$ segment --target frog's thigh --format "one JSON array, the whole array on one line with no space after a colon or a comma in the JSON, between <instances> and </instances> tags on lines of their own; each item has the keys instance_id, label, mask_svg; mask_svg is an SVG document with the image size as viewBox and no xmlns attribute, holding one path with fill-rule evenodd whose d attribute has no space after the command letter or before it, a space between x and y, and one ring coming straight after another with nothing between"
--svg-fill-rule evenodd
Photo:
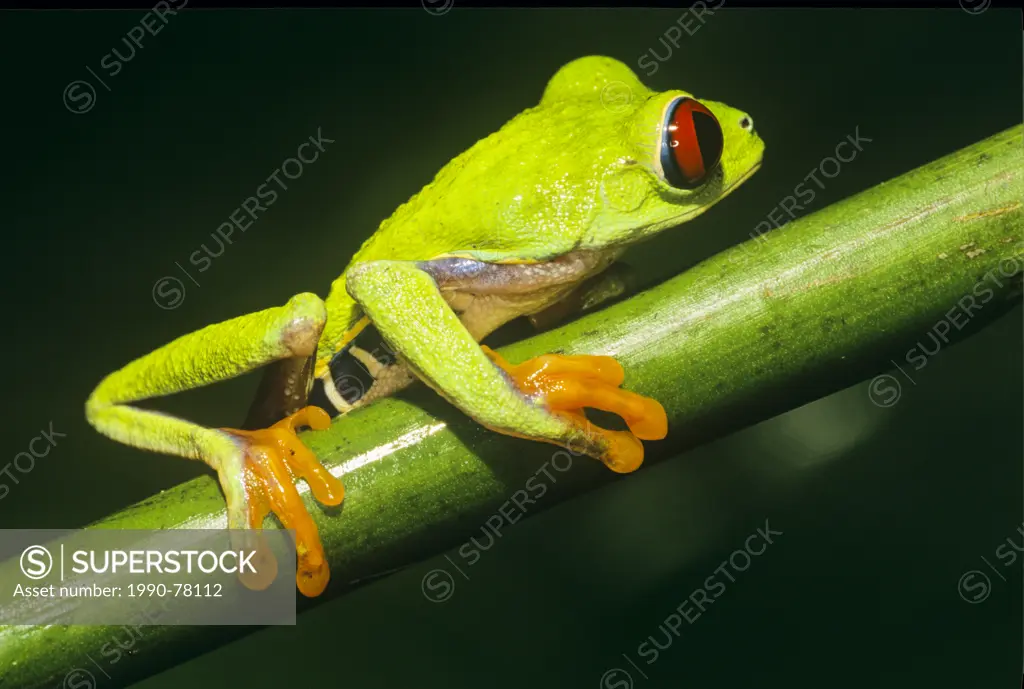
<instances>
[{"instance_id":1,"label":"frog's thigh","mask_svg":"<svg viewBox=\"0 0 1024 689\"><path fill-rule=\"evenodd\" d=\"M278 360L308 357L315 349L317 336L323 326L326 315L322 301L313 294L301 294L293 298L284 306L238 317L185 335L130 363L103 379L86 402L86 417L99 431L116 440L140 448L203 460L217 468L216 450L223 449L223 434L168 415L130 406L132 402L166 395L229 379Z\"/></svg>"}]
</instances>

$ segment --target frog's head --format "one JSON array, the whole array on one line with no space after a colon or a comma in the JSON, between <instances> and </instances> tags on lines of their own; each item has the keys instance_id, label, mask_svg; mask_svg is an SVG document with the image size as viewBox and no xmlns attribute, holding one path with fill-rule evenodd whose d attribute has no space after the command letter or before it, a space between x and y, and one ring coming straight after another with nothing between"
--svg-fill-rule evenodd
<instances>
[{"instance_id":1,"label":"frog's head","mask_svg":"<svg viewBox=\"0 0 1024 689\"><path fill-rule=\"evenodd\" d=\"M655 92L644 86L628 66L608 57L586 57L567 64L549 81L542 104L569 100L586 104L595 114L589 119L592 161L582 161L600 181L595 184L595 197L581 246L596 248L632 243L697 216L735 189L760 167L765 143L756 135L751 115L723 103L699 99L682 90Z\"/></svg>"}]
</instances>

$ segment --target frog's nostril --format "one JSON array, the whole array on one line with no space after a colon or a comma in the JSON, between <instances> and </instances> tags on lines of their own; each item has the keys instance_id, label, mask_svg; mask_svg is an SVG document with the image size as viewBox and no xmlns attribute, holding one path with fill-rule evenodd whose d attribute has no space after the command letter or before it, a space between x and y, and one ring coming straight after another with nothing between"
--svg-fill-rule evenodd
<instances>
[{"instance_id":1,"label":"frog's nostril","mask_svg":"<svg viewBox=\"0 0 1024 689\"><path fill-rule=\"evenodd\" d=\"M739 125L743 130L753 131L753 123L752 119L748 116L743 116L739 121Z\"/></svg>"}]
</instances>

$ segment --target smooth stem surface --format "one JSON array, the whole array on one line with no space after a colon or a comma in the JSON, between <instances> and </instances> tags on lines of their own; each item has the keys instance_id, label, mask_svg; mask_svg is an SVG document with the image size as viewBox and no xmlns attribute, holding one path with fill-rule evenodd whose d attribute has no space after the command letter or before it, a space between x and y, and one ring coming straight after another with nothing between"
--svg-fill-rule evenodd
<instances>
[{"instance_id":1,"label":"smooth stem surface","mask_svg":"<svg viewBox=\"0 0 1024 689\"><path fill-rule=\"evenodd\" d=\"M640 295L572 323L500 350L513 363L546 352L611 354L627 369L626 387L662 401L671 420L669 440L647 444L648 463L793 408L901 363L909 347L955 309L972 313L963 329L947 333L951 341L977 331L1020 300L1024 250L1020 237L1024 227L1022 127L1018 126L719 255ZM404 398L384 400L339 420L327 431L305 434L304 439L348 488L344 506L327 513L311 503L331 564L332 584L323 598L302 602L303 608L463 542L543 465L558 449L487 432L422 388ZM0 688L59 686L73 668L88 668L106 687L121 687L251 632L240 627L146 627L129 657L97 670L105 646L128 634L120 627L48 627L0 628ZM97 523L92 528L220 527L225 523L223 499L213 477L204 477L170 489ZM575 461L536 511L616 477L594 461Z\"/></svg>"}]
</instances>

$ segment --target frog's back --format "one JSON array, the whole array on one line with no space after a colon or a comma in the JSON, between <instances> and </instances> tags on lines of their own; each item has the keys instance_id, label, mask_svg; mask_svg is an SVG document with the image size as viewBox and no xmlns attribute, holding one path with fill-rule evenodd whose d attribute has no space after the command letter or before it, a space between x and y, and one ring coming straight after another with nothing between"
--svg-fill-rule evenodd
<instances>
[{"instance_id":1,"label":"frog's back","mask_svg":"<svg viewBox=\"0 0 1024 689\"><path fill-rule=\"evenodd\" d=\"M489 261L502 261L506 257L541 260L568 252L576 242L589 216L589 209L595 197L595 188L580 182L577 167L585 152L577 149L588 145L583 139L551 123L574 119L566 110L585 105L568 102L546 107L536 106L518 114L497 131L480 140L443 167L429 183L385 220L355 255L352 264L374 260L427 260L446 255L466 255Z\"/></svg>"}]
</instances>

